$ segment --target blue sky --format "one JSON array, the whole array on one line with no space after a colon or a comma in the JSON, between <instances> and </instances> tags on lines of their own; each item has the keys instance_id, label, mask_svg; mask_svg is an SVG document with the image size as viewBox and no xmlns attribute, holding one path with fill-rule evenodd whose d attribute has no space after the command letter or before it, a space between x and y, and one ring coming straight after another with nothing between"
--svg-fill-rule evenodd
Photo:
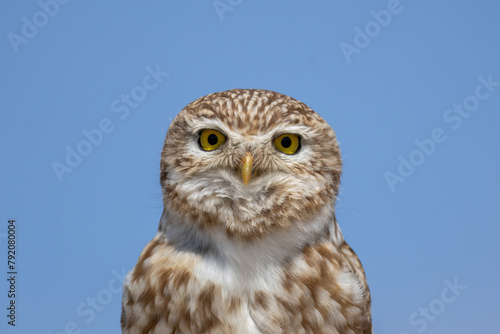
<instances>
[{"instance_id":1,"label":"blue sky","mask_svg":"<svg viewBox=\"0 0 500 334\"><path fill-rule=\"evenodd\" d=\"M376 333L401 334L426 333L484 333L496 331L500 311L499 267L500 138L500 59L500 2L489 0L471 2L415 0L387 1L265 1L261 0L179 1L116 1L98 2L42 0L4 3L0 4L2 121L0 125L1 162L0 167L0 259L1 277L7 277L7 221L15 217L17 225L16 329L7 324L8 280L0 279L1 333L118 333L122 274L133 267L143 247L155 234L162 209L159 181L159 158L166 130L172 118L189 102L208 93L234 88L260 88L278 91L303 101L325 118L337 133L345 163L337 210L341 229L365 266L373 298L373 320Z\"/></svg>"}]
</instances>

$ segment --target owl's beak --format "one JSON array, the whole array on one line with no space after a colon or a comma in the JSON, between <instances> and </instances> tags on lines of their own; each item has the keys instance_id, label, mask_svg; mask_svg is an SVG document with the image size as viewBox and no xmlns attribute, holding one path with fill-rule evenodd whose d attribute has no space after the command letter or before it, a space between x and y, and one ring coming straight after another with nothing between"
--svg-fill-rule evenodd
<instances>
[{"instance_id":1,"label":"owl's beak","mask_svg":"<svg viewBox=\"0 0 500 334\"><path fill-rule=\"evenodd\" d=\"M253 156L250 152L246 152L245 156L243 157L242 162L241 173L242 179L245 185L249 185L248 184L251 178L253 163L254 161Z\"/></svg>"}]
</instances>

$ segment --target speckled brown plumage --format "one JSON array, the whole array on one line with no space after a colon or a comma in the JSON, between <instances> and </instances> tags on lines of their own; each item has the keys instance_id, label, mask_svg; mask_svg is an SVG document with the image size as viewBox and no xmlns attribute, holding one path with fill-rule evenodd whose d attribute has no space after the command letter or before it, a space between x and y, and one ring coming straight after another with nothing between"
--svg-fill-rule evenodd
<instances>
[{"instance_id":1,"label":"speckled brown plumage","mask_svg":"<svg viewBox=\"0 0 500 334\"><path fill-rule=\"evenodd\" d=\"M193 333L246 334L269 333L343 333L372 334L369 290L362 265L356 255L344 240L336 221L334 206L339 187L342 165L339 148L334 131L320 116L304 104L288 96L265 90L243 90L235 89L205 96L192 102L181 111L169 127L162 152L160 177L163 194L164 210L156 236L144 249L136 265L127 277L124 287L121 324L123 333ZM273 139L283 134L293 134L300 138L300 148L294 154L284 154L273 145ZM206 129L216 130L227 139L218 149L206 151L200 147L200 132ZM248 167L245 156L250 156L251 177L247 185L242 178L242 164Z\"/></svg>"}]
</instances>

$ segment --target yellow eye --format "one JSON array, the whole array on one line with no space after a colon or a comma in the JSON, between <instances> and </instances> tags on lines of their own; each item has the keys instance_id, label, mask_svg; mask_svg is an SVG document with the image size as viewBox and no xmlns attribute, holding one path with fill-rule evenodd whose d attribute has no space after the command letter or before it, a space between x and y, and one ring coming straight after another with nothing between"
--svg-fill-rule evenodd
<instances>
[{"instance_id":1,"label":"yellow eye","mask_svg":"<svg viewBox=\"0 0 500 334\"><path fill-rule=\"evenodd\" d=\"M205 129L200 132L200 134L199 143L202 149L206 151L211 151L216 149L220 147L226 141L226 137L223 134L216 130L209 129Z\"/></svg>"},{"instance_id":2,"label":"yellow eye","mask_svg":"<svg viewBox=\"0 0 500 334\"><path fill-rule=\"evenodd\" d=\"M299 150L300 146L300 139L297 135L293 134L282 134L273 140L273 143L276 148L280 151L286 154L293 154Z\"/></svg>"}]
</instances>

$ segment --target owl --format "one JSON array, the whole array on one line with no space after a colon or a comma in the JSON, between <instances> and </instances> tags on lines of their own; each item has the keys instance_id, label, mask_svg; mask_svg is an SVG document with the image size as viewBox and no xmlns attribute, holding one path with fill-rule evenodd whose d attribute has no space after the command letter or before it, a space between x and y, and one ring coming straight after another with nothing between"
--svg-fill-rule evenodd
<instances>
[{"instance_id":1,"label":"owl","mask_svg":"<svg viewBox=\"0 0 500 334\"><path fill-rule=\"evenodd\" d=\"M302 102L272 91L252 89L233 89L204 96L187 105L173 120L168 130L161 155L160 176L164 208L156 235L146 246L125 281L123 291L121 325L123 333L241 334L372 333L370 294L363 268L357 256L344 240L335 217L335 204L339 189L342 166L340 152L334 131L319 115Z\"/></svg>"}]
</instances>

